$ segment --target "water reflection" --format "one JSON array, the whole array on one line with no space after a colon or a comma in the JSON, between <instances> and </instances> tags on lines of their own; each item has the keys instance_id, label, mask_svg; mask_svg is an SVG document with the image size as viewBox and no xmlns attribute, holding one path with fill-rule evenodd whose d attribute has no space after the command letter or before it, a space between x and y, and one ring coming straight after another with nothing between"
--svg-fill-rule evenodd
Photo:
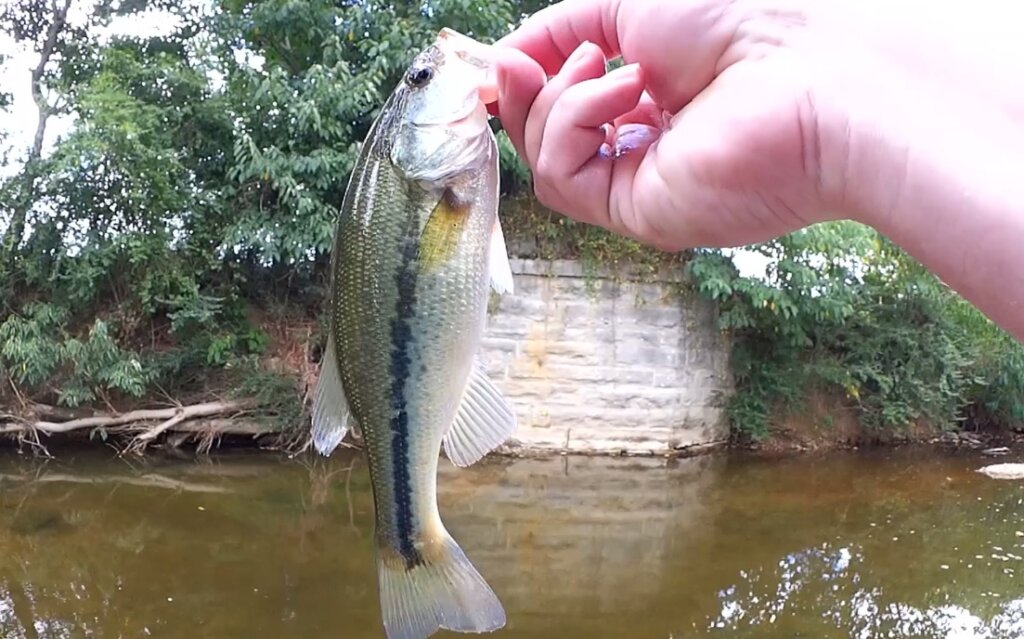
<instances>
[{"instance_id":1,"label":"water reflection","mask_svg":"<svg viewBox=\"0 0 1024 639\"><path fill-rule=\"evenodd\" d=\"M735 631L778 625L800 625L810 631L810 624L819 624L815 634L797 634L792 636L828 636L837 632L855 639L925 637L1000 639L1024 636L1024 597L1001 602L996 613L987 619L960 605L949 603L922 608L898 601L888 601L884 590L862 574L872 572L862 550L823 545L787 555L774 569L739 575L741 581L719 592L722 612L709 624L708 629L730 629L733 636L745 636Z\"/></svg>"},{"instance_id":2,"label":"water reflection","mask_svg":"<svg viewBox=\"0 0 1024 639\"><path fill-rule=\"evenodd\" d=\"M539 639L560 637L916 637L1024 639L1024 497L1019 486L977 476L973 459L888 453L779 461L716 457L680 461L570 458L489 462L463 471L442 463L439 498L446 523L505 603L510 622L503 636ZM372 557L371 501L365 465L355 456L303 461L241 455L200 463L155 459L138 468L92 454L45 466L0 456L0 636L5 638L126 637L345 637L381 637Z\"/></svg>"}]
</instances>

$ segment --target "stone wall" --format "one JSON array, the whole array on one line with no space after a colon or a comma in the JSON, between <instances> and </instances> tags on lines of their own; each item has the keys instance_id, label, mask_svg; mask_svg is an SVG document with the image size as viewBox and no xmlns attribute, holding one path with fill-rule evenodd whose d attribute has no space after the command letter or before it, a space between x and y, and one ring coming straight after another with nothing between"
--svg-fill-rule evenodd
<instances>
[{"instance_id":1,"label":"stone wall","mask_svg":"<svg viewBox=\"0 0 1024 639\"><path fill-rule=\"evenodd\" d=\"M489 373L514 406L520 422L509 448L587 452L661 453L725 440L729 432L723 402L733 385L728 368L729 341L716 329L715 305L681 291L679 274L663 274L642 280L624 273L614 277L607 273L585 276L579 262L513 260L515 292L493 300L481 356Z\"/></svg>"}]
</instances>

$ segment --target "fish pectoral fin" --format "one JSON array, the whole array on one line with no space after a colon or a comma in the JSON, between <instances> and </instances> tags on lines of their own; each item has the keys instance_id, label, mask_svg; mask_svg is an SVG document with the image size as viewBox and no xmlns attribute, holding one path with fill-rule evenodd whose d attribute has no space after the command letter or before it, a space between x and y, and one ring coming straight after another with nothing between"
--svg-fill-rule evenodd
<instances>
[{"instance_id":1,"label":"fish pectoral fin","mask_svg":"<svg viewBox=\"0 0 1024 639\"><path fill-rule=\"evenodd\" d=\"M468 467L508 440L516 426L515 414L500 392L487 376L481 365L477 361L473 368L458 410L451 426L443 439L443 444L446 455L457 467Z\"/></svg>"},{"instance_id":2,"label":"fish pectoral fin","mask_svg":"<svg viewBox=\"0 0 1024 639\"><path fill-rule=\"evenodd\" d=\"M452 189L448 188L441 195L428 218L421 233L418 250L418 258L421 270L425 272L434 271L446 264L455 253L463 236L471 206L460 199Z\"/></svg>"},{"instance_id":3,"label":"fish pectoral fin","mask_svg":"<svg viewBox=\"0 0 1024 639\"><path fill-rule=\"evenodd\" d=\"M496 215L490 239L489 258L489 271L491 286L497 294L513 293L513 277L501 226L499 217Z\"/></svg>"},{"instance_id":4,"label":"fish pectoral fin","mask_svg":"<svg viewBox=\"0 0 1024 639\"><path fill-rule=\"evenodd\" d=\"M340 378L334 341L332 336L327 342L315 391L311 425L311 435L315 448L323 455L329 455L341 442L355 421L352 417Z\"/></svg>"}]
</instances>

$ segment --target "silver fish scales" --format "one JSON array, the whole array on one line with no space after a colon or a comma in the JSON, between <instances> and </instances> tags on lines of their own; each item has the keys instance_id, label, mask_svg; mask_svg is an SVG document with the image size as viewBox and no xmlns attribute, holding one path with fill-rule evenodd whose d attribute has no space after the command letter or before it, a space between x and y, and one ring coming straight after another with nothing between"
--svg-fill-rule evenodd
<instances>
[{"instance_id":1,"label":"silver fish scales","mask_svg":"<svg viewBox=\"0 0 1024 639\"><path fill-rule=\"evenodd\" d=\"M442 628L465 632L487 632L503 627L506 616L498 598L442 524L436 501L436 472L441 447L454 464L468 467L506 440L516 426L514 413L475 359L484 327L489 290L511 291L512 279L498 217L498 151L484 104L496 91L487 47L447 29L415 59L372 126L351 176L338 222L333 253L329 337L314 400L312 432L315 447L326 455L357 425L364 441L374 496L378 578L383 623L389 639L422 639Z\"/></svg>"}]
</instances>

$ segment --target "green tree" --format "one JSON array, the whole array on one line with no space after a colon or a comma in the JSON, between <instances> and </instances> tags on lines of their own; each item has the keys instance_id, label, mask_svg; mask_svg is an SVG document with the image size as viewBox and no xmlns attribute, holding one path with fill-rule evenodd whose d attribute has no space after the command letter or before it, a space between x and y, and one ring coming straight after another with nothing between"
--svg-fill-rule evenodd
<instances>
[{"instance_id":1,"label":"green tree","mask_svg":"<svg viewBox=\"0 0 1024 639\"><path fill-rule=\"evenodd\" d=\"M47 32L33 84L41 68L53 95L46 103L78 117L73 128L48 157L42 157L40 132L13 184L7 238L6 316L0 327L5 342L0 354L13 380L38 397L72 405L99 398L140 397L156 383L187 379L180 374L192 363L224 364L225 343L242 354L260 345L259 336L247 331L240 309L229 304L237 294L220 274L214 248L221 238L198 232L204 220L227 207L225 146L230 147L232 126L222 98L214 88L206 61L193 55L188 43L199 15L186 16L185 26L162 38L97 40L96 30L116 14L157 5L95 5L85 27L74 29L75 39L65 38L59 27L68 5L51 5L61 12L54 21L32 20L35 3L6 23L18 38ZM57 108L40 106L40 130ZM52 42L55 62L46 61L46 43Z\"/></svg>"},{"instance_id":2,"label":"green tree","mask_svg":"<svg viewBox=\"0 0 1024 639\"><path fill-rule=\"evenodd\" d=\"M333 235L335 218L358 147L378 111L411 59L445 25L486 40L502 33L513 17L511 1L475 2L448 0L427 3L349 2L263 0L259 2L226 1L216 28L226 36L220 56L228 77L228 91L237 124L233 163L229 175L236 184L236 198L225 241L229 246L241 245L263 262L294 265L307 261L314 252L327 253Z\"/></svg>"},{"instance_id":3,"label":"green tree","mask_svg":"<svg viewBox=\"0 0 1024 639\"><path fill-rule=\"evenodd\" d=\"M777 410L800 409L810 389L821 389L844 398L857 408L863 424L877 428L901 428L923 419L939 428L956 428L969 416L1006 428L1020 424L1024 407L1023 346L1013 340L892 243L867 227L847 222L816 225L754 248L772 260L765 278L742 277L722 251L701 251L687 266L700 293L721 304L720 324L734 339L732 362L739 392L730 399L729 410L735 431L758 438L766 436Z\"/></svg>"},{"instance_id":4,"label":"green tree","mask_svg":"<svg viewBox=\"0 0 1024 639\"><path fill-rule=\"evenodd\" d=\"M42 52L31 79L39 108L39 133L18 174L5 183L3 248L5 308L0 319L0 362L19 392L35 399L73 405L100 400L123 404L161 390L176 393L212 391L214 372L232 373L226 383L245 389L248 379L264 379L255 359L268 344L257 317L269 311L305 321L320 315L323 277L335 221L358 145L413 54L446 25L487 40L502 34L513 20L515 3L442 0L413 6L380 2L330 2L319 0L195 3L102 1L82 6L87 17L81 25L66 21L72 0L20 0L2 13L2 29ZM152 9L170 12L178 25L158 37L100 39L98 31L115 17ZM57 113L76 116L71 131L43 156L46 121Z\"/></svg>"}]
</instances>

